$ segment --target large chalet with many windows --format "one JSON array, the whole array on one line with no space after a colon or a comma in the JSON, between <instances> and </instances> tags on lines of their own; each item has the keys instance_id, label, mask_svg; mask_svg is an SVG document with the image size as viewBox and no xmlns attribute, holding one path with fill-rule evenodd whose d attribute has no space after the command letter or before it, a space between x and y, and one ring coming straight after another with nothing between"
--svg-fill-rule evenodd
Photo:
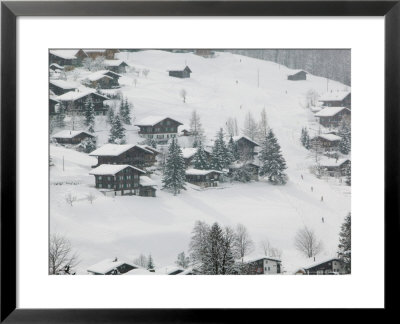
<instances>
[{"instance_id":1,"label":"large chalet with many windows","mask_svg":"<svg viewBox=\"0 0 400 324\"><path fill-rule=\"evenodd\" d=\"M346 274L345 269L343 263L340 259L336 258L331 258L320 261L314 261L310 264L297 270L294 274L313 275L325 275Z\"/></svg>"},{"instance_id":2,"label":"large chalet with many windows","mask_svg":"<svg viewBox=\"0 0 400 324\"><path fill-rule=\"evenodd\" d=\"M329 92L321 96L318 100L318 101L322 102L322 106L325 107L345 107L350 109L351 107L351 92L349 91L338 91L336 92Z\"/></svg>"},{"instance_id":3,"label":"large chalet with many windows","mask_svg":"<svg viewBox=\"0 0 400 324\"><path fill-rule=\"evenodd\" d=\"M320 111L315 114L315 117L319 118L319 123L323 126L329 128L333 128L338 127L343 120L350 120L351 116L351 110L345 107L326 107Z\"/></svg>"},{"instance_id":4,"label":"large chalet with many windows","mask_svg":"<svg viewBox=\"0 0 400 324\"><path fill-rule=\"evenodd\" d=\"M139 135L147 139L153 140L159 143L167 143L169 139L177 137L178 127L183 124L171 118L167 117L154 116L150 116L134 124L140 128Z\"/></svg>"},{"instance_id":5,"label":"large chalet with many windows","mask_svg":"<svg viewBox=\"0 0 400 324\"><path fill-rule=\"evenodd\" d=\"M117 144L106 144L94 151L89 154L90 156L94 156L98 158L98 162L97 166L104 164L125 164L141 168L152 166L156 161L156 156L159 152L148 145L126 144L121 145Z\"/></svg>"},{"instance_id":6,"label":"large chalet with many windows","mask_svg":"<svg viewBox=\"0 0 400 324\"><path fill-rule=\"evenodd\" d=\"M281 260L277 258L273 257L263 256L259 256L257 257L245 257L243 260L244 263L248 265L248 274L258 275L281 274L282 270Z\"/></svg>"},{"instance_id":7,"label":"large chalet with many windows","mask_svg":"<svg viewBox=\"0 0 400 324\"><path fill-rule=\"evenodd\" d=\"M92 170L88 173L95 176L95 184L96 188L102 190L106 196L115 195L119 196L122 195L134 195L150 197L155 197L156 185L149 177L145 176L146 172L145 171L130 165L123 165L103 164Z\"/></svg>"},{"instance_id":8,"label":"large chalet with many windows","mask_svg":"<svg viewBox=\"0 0 400 324\"><path fill-rule=\"evenodd\" d=\"M56 99L64 106L66 114L71 114L75 113L79 114L83 113L85 106L86 100L91 99L93 103L95 112L98 115L105 115L107 108L104 104L104 101L108 100L108 98L95 92L95 90L89 89L85 89L83 90L79 90L71 91L59 96Z\"/></svg>"},{"instance_id":9,"label":"large chalet with many windows","mask_svg":"<svg viewBox=\"0 0 400 324\"><path fill-rule=\"evenodd\" d=\"M314 137L310 140L311 145L315 148L319 148L325 152L334 151L338 150L339 144L342 139L340 136L334 134L328 133L330 134L321 134Z\"/></svg>"}]
</instances>

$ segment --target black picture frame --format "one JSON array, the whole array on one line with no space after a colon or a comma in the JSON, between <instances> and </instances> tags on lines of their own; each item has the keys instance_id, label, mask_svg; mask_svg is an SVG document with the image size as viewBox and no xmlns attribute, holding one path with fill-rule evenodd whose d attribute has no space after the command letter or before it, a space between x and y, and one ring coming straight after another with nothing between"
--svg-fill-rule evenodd
<instances>
[{"instance_id":1,"label":"black picture frame","mask_svg":"<svg viewBox=\"0 0 400 324\"><path fill-rule=\"evenodd\" d=\"M16 43L17 39L16 20L20 16L385 16L385 22L385 310L396 310L396 298L391 298L399 282L395 262L398 254L399 220L399 165L400 147L399 143L400 111L400 0L394 1L150 1L114 2L110 1L94 2L20 1L16 2L6 1L1 3L1 268L1 322L12 323L79 323L176 322L231 322L237 320L239 313L249 313L254 319L260 315L264 314L265 310L228 310L146 309L16 309L17 292L16 271L16 221L17 203L16 190L17 168L16 145L17 141L16 100ZM379 109L379 107L371 107L368 109Z\"/></svg>"}]
</instances>

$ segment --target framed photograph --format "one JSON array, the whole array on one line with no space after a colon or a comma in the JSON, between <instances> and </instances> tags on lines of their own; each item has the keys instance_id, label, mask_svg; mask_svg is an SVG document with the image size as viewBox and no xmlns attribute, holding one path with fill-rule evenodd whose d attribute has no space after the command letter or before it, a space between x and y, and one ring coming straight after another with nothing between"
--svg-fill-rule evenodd
<instances>
[{"instance_id":1,"label":"framed photograph","mask_svg":"<svg viewBox=\"0 0 400 324\"><path fill-rule=\"evenodd\" d=\"M389 297L397 282L392 255L396 255L398 227L399 103L399 26L400 6L398 1L258 1L254 2L226 1L28 2L2 1L1 192L1 322L95 322L191 321L225 322L240 309L245 312L287 308L359 308L392 309L394 301Z\"/></svg>"}]
</instances>

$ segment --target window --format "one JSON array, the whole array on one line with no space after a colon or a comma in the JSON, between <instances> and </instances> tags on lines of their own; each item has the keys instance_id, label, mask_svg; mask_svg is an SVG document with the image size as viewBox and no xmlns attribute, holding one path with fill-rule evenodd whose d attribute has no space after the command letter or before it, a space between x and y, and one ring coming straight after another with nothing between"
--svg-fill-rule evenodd
<instances>
[{"instance_id":1,"label":"window","mask_svg":"<svg viewBox=\"0 0 400 324\"><path fill-rule=\"evenodd\" d=\"M111 189L112 188L111 184L108 184L108 188Z\"/></svg>"},{"instance_id":2,"label":"window","mask_svg":"<svg viewBox=\"0 0 400 324\"><path fill-rule=\"evenodd\" d=\"M119 180L123 180L125 178L123 176L119 176Z\"/></svg>"},{"instance_id":3,"label":"window","mask_svg":"<svg viewBox=\"0 0 400 324\"><path fill-rule=\"evenodd\" d=\"M108 181L111 181L111 177L109 175L107 178Z\"/></svg>"},{"instance_id":4,"label":"window","mask_svg":"<svg viewBox=\"0 0 400 324\"><path fill-rule=\"evenodd\" d=\"M98 180L102 180L102 176L100 176L99 175Z\"/></svg>"},{"instance_id":5,"label":"window","mask_svg":"<svg viewBox=\"0 0 400 324\"><path fill-rule=\"evenodd\" d=\"M100 182L98 185L99 188L102 188L102 184Z\"/></svg>"}]
</instances>

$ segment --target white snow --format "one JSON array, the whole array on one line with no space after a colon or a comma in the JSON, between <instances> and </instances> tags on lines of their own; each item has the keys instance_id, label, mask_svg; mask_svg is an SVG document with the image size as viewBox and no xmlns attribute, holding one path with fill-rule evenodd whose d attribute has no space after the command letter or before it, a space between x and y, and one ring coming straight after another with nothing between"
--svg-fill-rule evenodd
<instances>
[{"instance_id":1,"label":"white snow","mask_svg":"<svg viewBox=\"0 0 400 324\"><path fill-rule=\"evenodd\" d=\"M136 126L153 126L164 120L170 117L162 116L149 116L145 118L140 120L140 121L135 123Z\"/></svg>"},{"instance_id":2,"label":"white snow","mask_svg":"<svg viewBox=\"0 0 400 324\"><path fill-rule=\"evenodd\" d=\"M217 173L221 174L222 172L214 170L205 170L193 169L189 169L187 170L186 171L186 175L206 175L214 172Z\"/></svg>"},{"instance_id":3,"label":"white snow","mask_svg":"<svg viewBox=\"0 0 400 324\"><path fill-rule=\"evenodd\" d=\"M160 267L156 268L155 271L156 274L160 274L169 275L177 271L183 272L185 270L180 267L178 267L174 265L167 265L169 266Z\"/></svg>"},{"instance_id":4,"label":"white snow","mask_svg":"<svg viewBox=\"0 0 400 324\"><path fill-rule=\"evenodd\" d=\"M120 260L114 261L116 259L105 259L89 267L88 267L87 271L103 274L105 274L114 269L124 264L127 264L132 266L136 268L140 267L138 266L133 264L133 263L125 261Z\"/></svg>"},{"instance_id":5,"label":"white snow","mask_svg":"<svg viewBox=\"0 0 400 324\"><path fill-rule=\"evenodd\" d=\"M89 174L94 175L114 175L123 170L126 168L131 168L145 174L146 172L136 167L135 167L128 165L119 165L107 164L103 164L93 169L89 173Z\"/></svg>"},{"instance_id":6,"label":"white snow","mask_svg":"<svg viewBox=\"0 0 400 324\"><path fill-rule=\"evenodd\" d=\"M101 147L90 153L90 156L118 156L136 146L137 147L147 152L147 153L154 154L148 147L144 145L126 144L112 144L108 143L110 144L106 144Z\"/></svg>"},{"instance_id":7,"label":"white snow","mask_svg":"<svg viewBox=\"0 0 400 324\"><path fill-rule=\"evenodd\" d=\"M125 61L121 60L104 60L103 63L105 67L109 66L116 67L124 63L127 64Z\"/></svg>"},{"instance_id":8,"label":"white snow","mask_svg":"<svg viewBox=\"0 0 400 324\"><path fill-rule=\"evenodd\" d=\"M156 275L156 273L152 272L149 271L149 270L142 268L136 268L138 269L133 269L123 274L124 275Z\"/></svg>"},{"instance_id":9,"label":"white snow","mask_svg":"<svg viewBox=\"0 0 400 324\"><path fill-rule=\"evenodd\" d=\"M232 137L233 141L237 142L239 140L243 138L249 141L255 145L256 146L261 146L258 143L246 136L242 135L238 136L234 136Z\"/></svg>"},{"instance_id":10,"label":"white snow","mask_svg":"<svg viewBox=\"0 0 400 324\"><path fill-rule=\"evenodd\" d=\"M181 151L182 149L182 154L184 159L187 159L192 157L196 154L197 150L197 148L182 148Z\"/></svg>"},{"instance_id":11,"label":"white snow","mask_svg":"<svg viewBox=\"0 0 400 324\"><path fill-rule=\"evenodd\" d=\"M75 49L73 50L50 50L50 53L61 58L66 59L76 59L76 56L75 56L78 52L80 50L75 50Z\"/></svg>"},{"instance_id":12,"label":"white snow","mask_svg":"<svg viewBox=\"0 0 400 324\"><path fill-rule=\"evenodd\" d=\"M140 185L143 186L157 186L157 184L150 178L146 176L141 176L140 179Z\"/></svg>"},{"instance_id":13,"label":"white snow","mask_svg":"<svg viewBox=\"0 0 400 324\"><path fill-rule=\"evenodd\" d=\"M98 94L97 94L95 89L90 90L88 89L84 89L86 90L75 91L71 91L57 97L58 100L63 101L74 101L86 96L90 94L94 94L98 96L100 96L106 99L109 99L105 97Z\"/></svg>"},{"instance_id":14,"label":"white snow","mask_svg":"<svg viewBox=\"0 0 400 324\"><path fill-rule=\"evenodd\" d=\"M321 166L326 167L337 167L341 166L344 162L348 161L350 159L342 158L338 159L325 157L322 157L319 163L320 163Z\"/></svg>"},{"instance_id":15,"label":"white snow","mask_svg":"<svg viewBox=\"0 0 400 324\"><path fill-rule=\"evenodd\" d=\"M64 80L55 80L51 79L53 80L48 81L52 84L60 88L68 90L69 89L74 89L78 88L79 85L75 83L66 81Z\"/></svg>"},{"instance_id":16,"label":"white snow","mask_svg":"<svg viewBox=\"0 0 400 324\"><path fill-rule=\"evenodd\" d=\"M315 114L316 117L332 117L334 116L343 110L346 110L350 111L348 108L344 107L327 107L323 109Z\"/></svg>"},{"instance_id":17,"label":"white snow","mask_svg":"<svg viewBox=\"0 0 400 324\"><path fill-rule=\"evenodd\" d=\"M94 136L90 133L85 131L65 130L64 130L57 133L52 136L54 138L72 138L83 133L84 133L90 136Z\"/></svg>"},{"instance_id":18,"label":"white snow","mask_svg":"<svg viewBox=\"0 0 400 324\"><path fill-rule=\"evenodd\" d=\"M322 138L329 141L340 141L342 138L341 137L334 134L321 134L315 137L318 138Z\"/></svg>"},{"instance_id":19,"label":"white snow","mask_svg":"<svg viewBox=\"0 0 400 324\"><path fill-rule=\"evenodd\" d=\"M334 92L329 92L322 95L318 100L323 102L324 101L342 101L346 96L350 94L350 91L338 91Z\"/></svg>"}]
</instances>

